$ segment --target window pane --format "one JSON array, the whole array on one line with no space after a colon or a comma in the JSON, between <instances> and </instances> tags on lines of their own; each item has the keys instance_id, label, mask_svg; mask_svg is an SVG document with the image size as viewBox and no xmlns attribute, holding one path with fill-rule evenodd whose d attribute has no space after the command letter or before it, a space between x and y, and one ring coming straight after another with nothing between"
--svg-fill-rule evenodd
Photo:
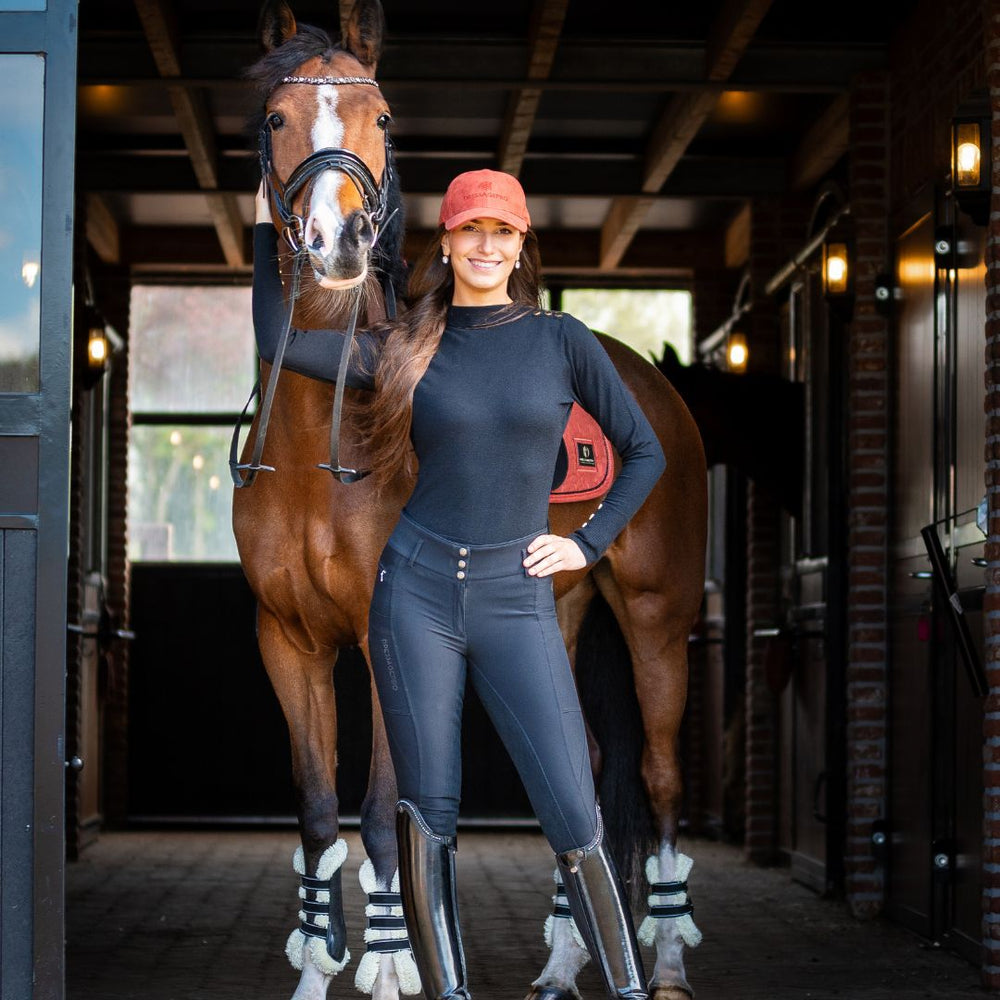
<instances>
[{"instance_id":1,"label":"window pane","mask_svg":"<svg viewBox=\"0 0 1000 1000\"><path fill-rule=\"evenodd\" d=\"M46 0L0 0L0 11L40 11L46 9Z\"/></svg>"},{"instance_id":2,"label":"window pane","mask_svg":"<svg viewBox=\"0 0 1000 1000\"><path fill-rule=\"evenodd\" d=\"M130 365L132 410L137 413L159 412L173 413L238 412L243 408L255 378L255 352L249 287L137 286L133 289L130 329L132 348Z\"/></svg>"},{"instance_id":3,"label":"window pane","mask_svg":"<svg viewBox=\"0 0 1000 1000\"><path fill-rule=\"evenodd\" d=\"M38 348L40 331L39 320L41 264L42 152L44 59L35 55L1 55L0 60L0 202L5 207L0 222L0 392L36 392L39 388Z\"/></svg>"},{"instance_id":4,"label":"window pane","mask_svg":"<svg viewBox=\"0 0 1000 1000\"><path fill-rule=\"evenodd\" d=\"M138 561L239 561L231 525L231 508L233 488L228 465L230 429L213 427L135 425L131 430L128 485L129 558Z\"/></svg>"},{"instance_id":5,"label":"window pane","mask_svg":"<svg viewBox=\"0 0 1000 1000\"><path fill-rule=\"evenodd\" d=\"M689 364L691 357L691 295L688 291L608 289L565 289L562 295L562 308L596 331L610 335L627 344L644 358L658 361L663 358L665 344L671 344L681 364Z\"/></svg>"}]
</instances>

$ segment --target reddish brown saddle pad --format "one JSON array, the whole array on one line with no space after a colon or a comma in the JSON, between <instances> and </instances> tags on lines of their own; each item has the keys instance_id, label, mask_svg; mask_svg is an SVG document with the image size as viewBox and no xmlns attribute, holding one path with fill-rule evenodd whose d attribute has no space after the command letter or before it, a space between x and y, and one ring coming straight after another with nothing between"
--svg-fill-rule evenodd
<instances>
[{"instance_id":1,"label":"reddish brown saddle pad","mask_svg":"<svg viewBox=\"0 0 1000 1000\"><path fill-rule=\"evenodd\" d=\"M563 436L563 447L557 465L555 480L559 484L549 496L552 503L582 501L602 496L609 490L614 478L614 466L612 446L595 420L581 407L574 402Z\"/></svg>"}]
</instances>

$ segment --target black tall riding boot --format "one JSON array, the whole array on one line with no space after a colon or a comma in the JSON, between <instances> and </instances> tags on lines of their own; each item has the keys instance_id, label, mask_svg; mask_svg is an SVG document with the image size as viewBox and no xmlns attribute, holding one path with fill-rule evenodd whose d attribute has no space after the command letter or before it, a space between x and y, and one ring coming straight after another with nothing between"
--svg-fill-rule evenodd
<instances>
[{"instance_id":1,"label":"black tall riding boot","mask_svg":"<svg viewBox=\"0 0 1000 1000\"><path fill-rule=\"evenodd\" d=\"M401 898L410 945L426 1000L471 1000L467 985L465 960L460 931L455 876L455 838L433 833L414 804L404 799L397 804L397 822L396 826Z\"/></svg>"},{"instance_id":2,"label":"black tall riding boot","mask_svg":"<svg viewBox=\"0 0 1000 1000\"><path fill-rule=\"evenodd\" d=\"M604 843L603 828L599 827L598 836L594 845L556 856L573 917L593 959L600 969L609 997L625 1000L647 1000L646 980L629 904L615 865Z\"/></svg>"}]
</instances>

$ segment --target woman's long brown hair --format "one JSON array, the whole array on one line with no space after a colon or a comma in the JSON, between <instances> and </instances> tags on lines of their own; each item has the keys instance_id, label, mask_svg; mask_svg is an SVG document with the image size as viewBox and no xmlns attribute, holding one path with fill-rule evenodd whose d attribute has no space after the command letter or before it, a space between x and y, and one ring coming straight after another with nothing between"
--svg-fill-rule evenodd
<instances>
[{"instance_id":1,"label":"woman's long brown hair","mask_svg":"<svg viewBox=\"0 0 1000 1000\"><path fill-rule=\"evenodd\" d=\"M408 310L399 321L383 330L384 339L375 371L375 393L372 405L368 408L362 433L369 449L373 482L380 490L401 476L407 478L409 488L418 468L410 439L414 391L438 348L445 327L448 307L452 300L454 285L452 269L441 261L441 238L445 230L440 227L416 263L409 281ZM507 289L512 299L511 318L522 314L525 308L538 309L540 302L540 259L536 234L530 229L525 236L520 258L521 266L512 271Z\"/></svg>"}]
</instances>

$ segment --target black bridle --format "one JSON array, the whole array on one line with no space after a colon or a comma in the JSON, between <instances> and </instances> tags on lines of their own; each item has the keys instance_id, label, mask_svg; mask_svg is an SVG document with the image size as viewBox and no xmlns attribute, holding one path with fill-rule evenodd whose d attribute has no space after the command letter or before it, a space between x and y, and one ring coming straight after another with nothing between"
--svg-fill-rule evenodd
<instances>
[{"instance_id":1,"label":"black bridle","mask_svg":"<svg viewBox=\"0 0 1000 1000\"><path fill-rule=\"evenodd\" d=\"M283 236L294 253L290 292L284 324L260 407L260 419L250 463L239 463L239 431L253 400L261 396L259 378L253 389L232 435L229 461L234 487L241 488L251 485L260 470L274 471L274 467L261 464L261 459L277 382L290 330L294 305L299 291L302 267L309 250L305 237L305 220L308 216L313 183L321 172L332 169L347 175L357 188L374 231L370 252L375 248L382 229L394 213L388 214L388 200L392 182L392 146L388 128L384 128L385 142L385 165L382 182L377 182L367 164L349 149L332 147L317 150L296 166L286 181L282 182L274 170L270 129L265 119L258 136L258 151L262 178L273 196L273 202L283 222ZM339 444L344 385L343 373L346 369L355 333L361 298L360 284L355 291L350 319L337 369L330 433L330 462L319 464L343 484L357 482L370 473L340 466ZM370 77L320 77L286 76L281 83L319 85L379 85ZM385 288L387 309L391 319L395 314L395 294L390 281ZM305 192L302 214L293 213L292 202L303 188Z\"/></svg>"}]
</instances>

